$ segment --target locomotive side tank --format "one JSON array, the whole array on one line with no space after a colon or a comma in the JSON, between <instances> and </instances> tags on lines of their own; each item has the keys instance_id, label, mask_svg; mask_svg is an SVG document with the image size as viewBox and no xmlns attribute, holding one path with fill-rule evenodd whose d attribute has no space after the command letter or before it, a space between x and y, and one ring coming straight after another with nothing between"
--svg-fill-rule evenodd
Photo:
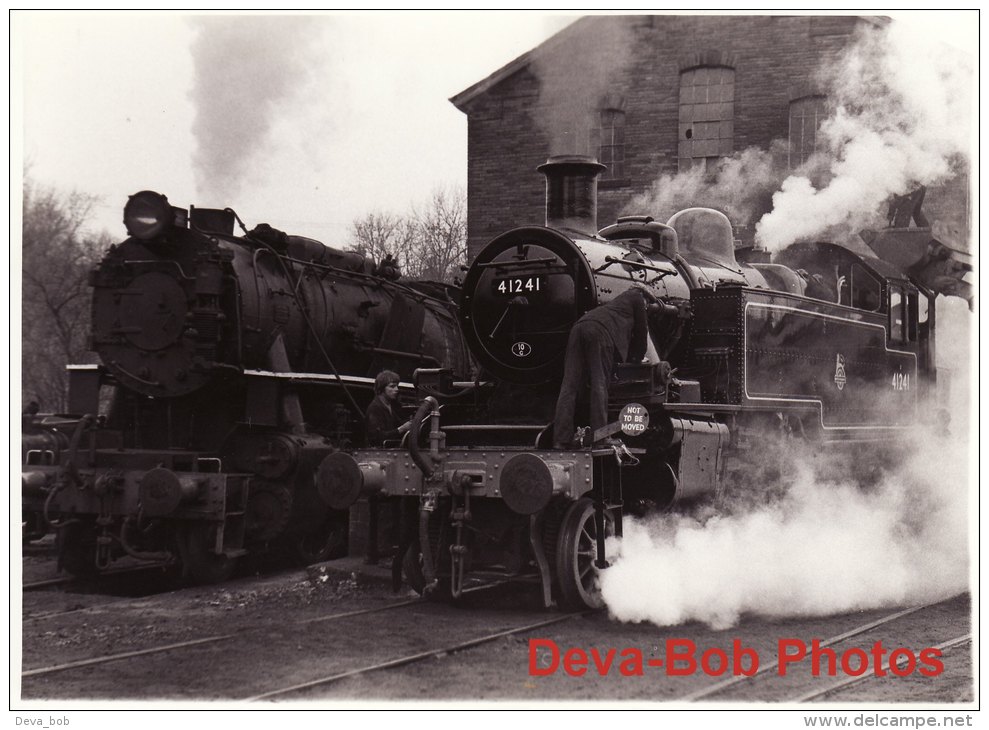
<instances>
[{"instance_id":1,"label":"locomotive side tank","mask_svg":"<svg viewBox=\"0 0 989 730\"><path fill-rule=\"evenodd\" d=\"M363 440L363 412L373 396L373 377L384 368L400 373L407 396L415 367L442 365L466 372L469 361L454 319L453 289L443 285L402 281L396 266L388 260L377 266L360 254L333 249L311 239L288 235L264 225L234 236L235 215L231 210L176 209L159 193L144 191L131 197L123 214L130 237L109 250L92 274L92 345L103 364L70 368L70 413L55 419L27 419L25 429L32 442L51 441L58 448L29 450L24 467L24 508L36 537L41 525L57 529L61 565L74 572L92 572L123 556L178 562L198 581L216 581L228 575L238 555L276 543L288 543L307 561L323 559L341 548L346 532L346 513L335 511L318 495L315 468L330 452Z\"/></svg>"},{"instance_id":2,"label":"locomotive side tank","mask_svg":"<svg viewBox=\"0 0 989 730\"><path fill-rule=\"evenodd\" d=\"M479 254L466 274L459 315L464 335L493 394L471 410L435 390L444 373L422 369L416 381L424 395L405 448L334 453L323 462L325 491L336 504L347 505L361 493L402 500L419 519L406 525L409 537L400 551L408 581L419 589L458 597L470 576L491 573L536 579L545 603L580 608L599 605L595 573L606 566L605 537L621 533L623 513L678 506L720 495L729 485L729 475L750 457L767 460L773 444L796 438L843 444L889 440L918 419L918 393L933 380L934 297L892 267L831 244L806 244L777 257L753 256L737 260L730 221L718 211L696 208L678 212L665 225L645 216L629 216L597 232L593 213L594 179L602 167L590 159L565 158L540 167L547 177L547 225L519 227L493 239ZM554 451L550 425L570 330L582 314L633 287L645 287L660 302L650 320L650 346L643 362L618 365L609 393L609 425L594 434L583 428L579 448Z\"/></svg>"}]
</instances>

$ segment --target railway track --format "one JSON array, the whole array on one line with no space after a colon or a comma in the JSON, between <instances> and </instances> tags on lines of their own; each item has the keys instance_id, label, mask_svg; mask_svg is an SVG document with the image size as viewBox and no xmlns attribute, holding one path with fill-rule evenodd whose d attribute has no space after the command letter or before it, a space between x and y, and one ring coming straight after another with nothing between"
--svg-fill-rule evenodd
<instances>
[{"instance_id":1,"label":"railway track","mask_svg":"<svg viewBox=\"0 0 989 730\"><path fill-rule=\"evenodd\" d=\"M779 681L774 673L779 669L780 661L762 664L754 674L737 676L709 685L676 699L681 702L692 702L728 699L731 691L744 684L751 687L772 677ZM939 602L911 607L897 611L875 620L870 621L820 641L818 647L823 648L838 647L852 639L865 636L891 624L939 605L944 602ZM835 681L824 687L783 698L784 701L797 703L808 702L825 697L840 691L845 688L871 679L873 674L863 674ZM953 648L971 640L970 633L954 638L934 648L941 650ZM875 638L887 638L881 635ZM753 699L750 695L747 700Z\"/></svg>"},{"instance_id":2,"label":"railway track","mask_svg":"<svg viewBox=\"0 0 989 730\"><path fill-rule=\"evenodd\" d=\"M867 674L857 677L850 677L827 686L795 697L791 701L795 703L805 703L825 698L838 693L852 686L874 679L873 675ZM943 653L972 642L972 634L965 634L942 643L934 647ZM902 667L906 665L906 659L896 662L897 667Z\"/></svg>"},{"instance_id":3,"label":"railway track","mask_svg":"<svg viewBox=\"0 0 989 730\"><path fill-rule=\"evenodd\" d=\"M88 667L92 667L143 656L173 652L188 648L238 639L248 640L252 634L259 633L261 629L217 634L184 641L168 643L131 651L114 653L47 666L25 669L20 676L27 678L43 676ZM387 605L341 612L294 621L293 624L300 627L324 623L414 606L422 605L424 599L416 598ZM500 582L464 590L465 595L477 594L498 587ZM76 611L66 610L29 618L52 618ZM75 610L82 611L101 609L117 601Z\"/></svg>"},{"instance_id":4,"label":"railway track","mask_svg":"<svg viewBox=\"0 0 989 730\"><path fill-rule=\"evenodd\" d=\"M406 666L433 658L447 655L477 647L510 636L525 633L573 619L584 614L576 613L557 616L552 618L484 635L468 640L442 646L438 648L402 656L382 662L378 662L296 684L272 690L246 698L248 702L271 700L297 694L346 679L382 670Z\"/></svg>"},{"instance_id":5,"label":"railway track","mask_svg":"<svg viewBox=\"0 0 989 730\"><path fill-rule=\"evenodd\" d=\"M134 600L129 597L103 601L88 605L74 605L70 607L62 609L26 614L22 616L22 623L28 623L47 620L67 615L88 613L103 610L115 606L125 606ZM161 595L167 595L167 593L162 593Z\"/></svg>"},{"instance_id":6,"label":"railway track","mask_svg":"<svg viewBox=\"0 0 989 730\"><path fill-rule=\"evenodd\" d=\"M512 679L518 685L524 666L521 653L525 634L577 618L584 614L554 615L499 606L504 594L482 595L497 586L470 588L471 606L458 608L417 598L368 607L359 602L344 610L280 621L278 614L262 622L224 621L196 635L160 635L156 644L94 656L66 655L66 661L40 666L44 658L22 672L24 696L73 696L88 697L139 685L142 674L168 698L233 700L258 703L350 696L379 696L372 693L405 687L423 676L440 676L454 665L468 684L472 675L484 676L489 651L521 672ZM867 682L872 676L810 678L809 668L776 677L777 662L761 665L756 675L720 681L679 697L662 692L662 700L679 702L726 701L814 702L837 696ZM962 634L962 615L945 606L950 601L910 607L849 626L847 616L841 631L819 641L821 647L845 648L878 639L892 646L909 644L909 636L927 623L940 631L922 633L945 654L971 641L971 634ZM567 627L558 641L594 642L594 622ZM128 621L128 609L115 613L137 628L155 618ZM187 674L187 682L176 689L172 676ZM365 620L360 617L393 611L392 616ZM186 615L196 604L174 608L178 615ZM456 654L460 656L438 665L435 659ZM175 670L180 667L202 667L199 673ZM135 616L149 608L146 603L134 606ZM266 672L254 671L262 654ZM492 642L518 635L524 637L498 644ZM614 642L622 633L610 632ZM492 649L472 651L487 644ZM215 672L219 661L225 671Z\"/></svg>"},{"instance_id":7,"label":"railway track","mask_svg":"<svg viewBox=\"0 0 989 730\"><path fill-rule=\"evenodd\" d=\"M171 566L166 563L156 563L136 566L130 566L108 569L91 578L80 577L71 575L22 583L22 592L31 592L66 585L86 585L95 584L105 578L114 578L124 575L139 575L161 570Z\"/></svg>"},{"instance_id":8,"label":"railway track","mask_svg":"<svg viewBox=\"0 0 989 730\"><path fill-rule=\"evenodd\" d=\"M379 656L375 661L374 652L353 655L343 661L349 665L323 675L310 673L310 679L287 683L280 687L275 681L268 686L253 687L253 693L240 701L274 701L298 696L341 680L391 668L407 666L441 656L461 652L508 637L571 620L583 614L544 615L535 621L523 612L511 625L480 633L472 621L465 621L458 630L440 637L434 632L420 632L429 649L410 652L395 651L392 656ZM270 629L260 628L227 632L127 651L85 658L52 665L27 668L21 673L22 685L29 695L32 684L54 675L87 672L92 677L106 673L98 669L115 663L132 662L158 655L164 657L170 666L177 666L182 652L226 644L221 651L235 663L239 663L237 657L254 657L252 648L263 641L272 642ZM417 607L424 611L436 610L469 619L472 612L415 598L381 606L345 611L294 621L290 624L300 630L288 629L285 635L332 638L333 634L313 634L310 628L378 613L406 610ZM333 628L334 632L342 632L363 636L360 620L351 628ZM474 597L499 586L491 585L469 589L465 592ZM424 626L415 616L405 620L409 626ZM132 665L127 663L115 671L127 673ZM274 680L279 676L274 672L269 679Z\"/></svg>"},{"instance_id":9,"label":"railway track","mask_svg":"<svg viewBox=\"0 0 989 730\"><path fill-rule=\"evenodd\" d=\"M43 667L24 670L21 677L27 678L53 674L80 668L96 666L138 657L177 651L185 648L249 637L251 630L202 637L186 641L165 644L132 651L110 654ZM306 619L295 622L299 626L333 621L400 608L420 603L419 598L384 606L338 613L321 617Z\"/></svg>"}]
</instances>

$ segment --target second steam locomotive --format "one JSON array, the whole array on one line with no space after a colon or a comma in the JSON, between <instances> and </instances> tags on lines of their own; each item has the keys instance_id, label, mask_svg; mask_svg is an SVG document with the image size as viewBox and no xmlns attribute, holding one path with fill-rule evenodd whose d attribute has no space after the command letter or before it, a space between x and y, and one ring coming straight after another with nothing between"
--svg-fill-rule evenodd
<instances>
[{"instance_id":1,"label":"second steam locomotive","mask_svg":"<svg viewBox=\"0 0 989 730\"><path fill-rule=\"evenodd\" d=\"M235 236L236 215L232 210L175 208L160 194L146 190L131 197L123 214L129 237L111 248L92 274L92 345L103 364L70 368L69 414L24 417L23 506L27 538L55 531L61 565L74 573L98 572L120 557L177 563L198 582L218 581L229 575L239 555L277 543L292 547L306 561L322 560L341 550L348 518L321 498L315 481L317 465L330 453L362 442L363 413L371 399L374 376L383 369L398 371L408 391L414 368L444 366L467 371L467 355L456 324L452 288L437 284L403 281L393 261L380 262L262 225Z\"/></svg>"},{"instance_id":2,"label":"second steam locomotive","mask_svg":"<svg viewBox=\"0 0 989 730\"><path fill-rule=\"evenodd\" d=\"M934 295L885 262L829 243L797 244L770 259L759 251L737 257L730 222L721 212L700 208L681 211L664 224L647 217L627 217L598 231L595 219L597 162L584 158L552 159L540 168L547 177L547 225L518 227L495 238L481 251L466 272L458 314L463 335L483 371L471 390L453 390L447 368L420 368L415 379L422 399L405 442L388 448L339 451L322 459L319 483L327 501L342 510L364 494L404 507L400 556L408 582L420 590L458 597L471 574L534 578L546 603L576 608L600 605L595 572L605 566L605 536L621 533L623 513L681 505L717 495L730 486L729 467L751 455L758 461L774 433L825 444L891 440L918 420L918 400L934 384ZM646 287L661 304L650 321L649 347L644 361L619 366L609 392L609 425L597 433L579 432L580 446L555 450L551 424L570 330L583 314L632 287Z\"/></svg>"}]
</instances>

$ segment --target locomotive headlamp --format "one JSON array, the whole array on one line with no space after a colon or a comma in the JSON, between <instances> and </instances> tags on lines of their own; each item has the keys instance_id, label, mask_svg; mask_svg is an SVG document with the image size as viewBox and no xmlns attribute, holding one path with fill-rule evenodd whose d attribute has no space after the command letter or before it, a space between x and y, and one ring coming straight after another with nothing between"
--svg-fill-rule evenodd
<instances>
[{"instance_id":1,"label":"locomotive headlamp","mask_svg":"<svg viewBox=\"0 0 989 730\"><path fill-rule=\"evenodd\" d=\"M175 217L172 206L168 202L167 197L161 194L146 190L129 197L124 209L124 223L128 233L132 236L144 240L149 240L158 236L167 228L173 224Z\"/></svg>"}]
</instances>

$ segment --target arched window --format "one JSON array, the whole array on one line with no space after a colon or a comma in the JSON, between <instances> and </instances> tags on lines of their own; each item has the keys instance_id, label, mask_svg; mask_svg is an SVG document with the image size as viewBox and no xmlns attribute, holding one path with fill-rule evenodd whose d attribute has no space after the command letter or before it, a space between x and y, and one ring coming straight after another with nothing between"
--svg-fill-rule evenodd
<instances>
[{"instance_id":1,"label":"arched window","mask_svg":"<svg viewBox=\"0 0 989 730\"><path fill-rule=\"evenodd\" d=\"M826 97L818 95L810 95L791 101L789 109L789 167L795 168L807 161L810 156L818 149L818 131L826 113Z\"/></svg>"},{"instance_id":2,"label":"arched window","mask_svg":"<svg viewBox=\"0 0 989 730\"><path fill-rule=\"evenodd\" d=\"M721 157L729 156L733 153L734 82L735 72L733 68L722 66L702 66L685 70L680 74L678 156L680 169L685 170L699 164L709 167Z\"/></svg>"},{"instance_id":3,"label":"arched window","mask_svg":"<svg viewBox=\"0 0 989 730\"><path fill-rule=\"evenodd\" d=\"M600 115L600 127L597 131L598 151L598 160L608 167L601 177L602 180L621 180L626 178L625 159L625 113L617 109L603 109Z\"/></svg>"}]
</instances>

